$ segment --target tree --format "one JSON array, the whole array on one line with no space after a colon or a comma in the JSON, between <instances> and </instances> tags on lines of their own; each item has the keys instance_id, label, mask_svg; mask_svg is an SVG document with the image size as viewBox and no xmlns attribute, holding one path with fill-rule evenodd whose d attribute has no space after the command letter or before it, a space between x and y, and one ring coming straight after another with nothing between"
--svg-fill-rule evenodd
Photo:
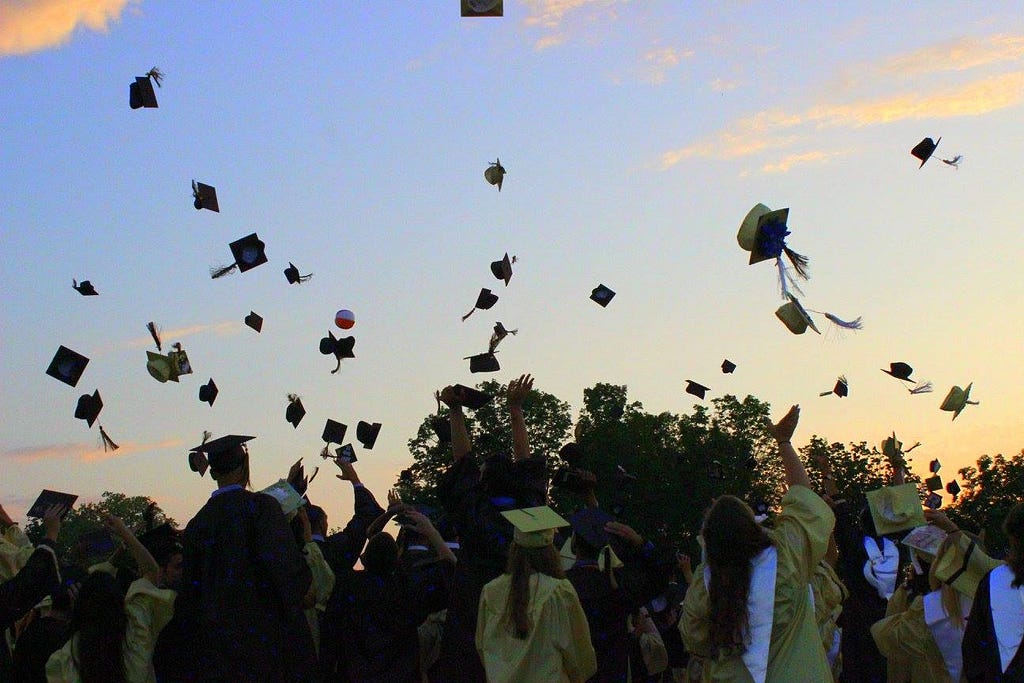
<instances>
[{"instance_id":1,"label":"tree","mask_svg":"<svg viewBox=\"0 0 1024 683\"><path fill-rule=\"evenodd\" d=\"M1001 455L992 456L984 455L977 460L977 465L958 470L963 482L961 492L947 512L957 525L967 530L983 535L987 552L996 557L1003 557L1007 550L1007 541L1002 529L1002 524L1011 508L1024 500L1024 449L1009 459Z\"/></svg>"}]
</instances>

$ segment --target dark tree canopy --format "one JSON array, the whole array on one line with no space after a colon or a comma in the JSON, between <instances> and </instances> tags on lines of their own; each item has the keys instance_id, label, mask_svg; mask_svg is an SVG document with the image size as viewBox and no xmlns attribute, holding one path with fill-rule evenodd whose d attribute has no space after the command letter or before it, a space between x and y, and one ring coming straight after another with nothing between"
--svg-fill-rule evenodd
<instances>
[{"instance_id":1,"label":"dark tree canopy","mask_svg":"<svg viewBox=\"0 0 1024 683\"><path fill-rule=\"evenodd\" d=\"M1007 541L1002 529L1002 525L1010 509L1016 504L1024 502L1024 450L1009 458L999 455L994 456L984 455L979 458L976 466L970 466L959 470L962 490L949 516L962 528L982 535L989 554L999 557L1004 556L1007 550Z\"/></svg>"}]
</instances>

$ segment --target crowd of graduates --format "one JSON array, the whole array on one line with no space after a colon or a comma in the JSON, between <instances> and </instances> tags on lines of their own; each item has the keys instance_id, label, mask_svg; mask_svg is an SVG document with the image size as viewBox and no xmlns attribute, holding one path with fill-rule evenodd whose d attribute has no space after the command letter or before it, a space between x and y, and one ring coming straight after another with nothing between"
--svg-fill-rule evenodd
<instances>
[{"instance_id":1,"label":"crowd of graduates","mask_svg":"<svg viewBox=\"0 0 1024 683\"><path fill-rule=\"evenodd\" d=\"M354 486L354 514L343 529L330 534L326 512L309 501L287 514L279 498L249 490L249 437L225 436L199 445L218 487L182 532L165 525L137 534L114 515L103 523L133 562L118 568L109 560L87 566L55 552L65 510L51 505L43 515L44 538L34 545L0 507L0 574L0 680L98 683L267 682L358 683L489 682L500 683L726 681L887 682L1024 681L1024 658L1019 649L1024 628L1024 506L1018 503L1004 523L1010 550L1003 561L986 555L982 539L956 527L940 510L925 510L924 517L943 539L930 549L912 548L879 528L863 503L838 499L827 458L816 463L824 474L824 489L816 492L791 442L800 414L795 406L771 429L785 473L786 493L774 518L766 520L738 498L720 495L708 508L700 531L701 561L694 569L687 555L652 542L602 508L586 471L571 472L583 496L581 508L565 519L547 506L550 486L546 456L532 451L521 405L533 383L528 374L509 384L506 400L512 424L511 453L477 461L463 411L472 398L465 387L447 386L437 397L448 406L453 461L438 485L439 510L407 504L389 491L386 510L362 483L352 463L339 458L340 478ZM306 478L297 462L287 478L299 496L305 493ZM901 484L905 465L893 452L893 484ZM383 529L394 520L397 536Z\"/></svg>"}]
</instances>

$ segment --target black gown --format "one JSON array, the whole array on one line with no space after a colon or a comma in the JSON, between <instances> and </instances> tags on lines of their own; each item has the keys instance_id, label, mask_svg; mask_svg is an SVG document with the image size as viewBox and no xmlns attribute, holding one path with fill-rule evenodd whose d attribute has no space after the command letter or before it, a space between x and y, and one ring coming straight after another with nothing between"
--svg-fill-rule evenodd
<instances>
[{"instance_id":1,"label":"black gown","mask_svg":"<svg viewBox=\"0 0 1024 683\"><path fill-rule=\"evenodd\" d=\"M269 496L236 488L215 494L188 524L182 537L184 562L182 588L175 605L189 639L189 681L251 682L315 681L315 654L312 639L301 605L313 578L277 501Z\"/></svg>"},{"instance_id":2,"label":"black gown","mask_svg":"<svg viewBox=\"0 0 1024 683\"><path fill-rule=\"evenodd\" d=\"M1019 647L1007 670L1003 673L998 644L992 619L990 589L990 576L986 575L979 584L966 625L962 643L963 677L971 683L1024 683L1024 647Z\"/></svg>"}]
</instances>

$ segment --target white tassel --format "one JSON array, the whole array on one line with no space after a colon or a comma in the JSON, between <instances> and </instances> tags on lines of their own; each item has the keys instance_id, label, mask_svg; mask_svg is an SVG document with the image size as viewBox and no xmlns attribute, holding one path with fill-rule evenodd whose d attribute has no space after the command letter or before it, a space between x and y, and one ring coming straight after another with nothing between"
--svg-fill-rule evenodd
<instances>
[{"instance_id":1,"label":"white tassel","mask_svg":"<svg viewBox=\"0 0 1024 683\"><path fill-rule=\"evenodd\" d=\"M933 387L932 382L926 381L918 384L913 388L907 390L912 394L918 394L929 393L933 391Z\"/></svg>"},{"instance_id":2,"label":"white tassel","mask_svg":"<svg viewBox=\"0 0 1024 683\"><path fill-rule=\"evenodd\" d=\"M839 318L833 314L825 312L826 318L836 325L846 329L850 329L859 330L863 328L862 317L859 316L852 321L846 321Z\"/></svg>"}]
</instances>

